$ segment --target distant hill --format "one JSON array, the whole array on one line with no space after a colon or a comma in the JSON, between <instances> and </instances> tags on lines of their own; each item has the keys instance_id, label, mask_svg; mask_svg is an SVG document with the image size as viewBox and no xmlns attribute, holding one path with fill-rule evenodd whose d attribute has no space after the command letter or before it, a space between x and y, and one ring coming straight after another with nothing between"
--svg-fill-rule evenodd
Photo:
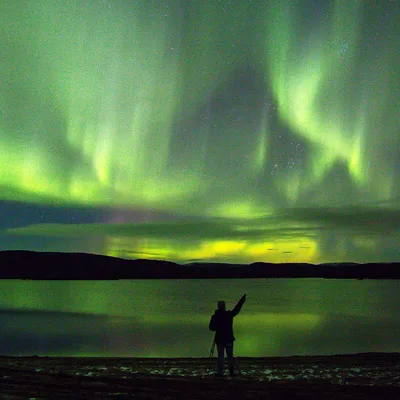
<instances>
[{"instance_id":1,"label":"distant hill","mask_svg":"<svg viewBox=\"0 0 400 400\"><path fill-rule=\"evenodd\" d=\"M352 263L312 264L302 263L280 264L256 262L251 264L193 263L183 265L172 262L141 259L135 260L128 260L95 254L77 253L19 251L9 250L11 251L0 251L0 279L68 280L104 280L127 279L188 279L233 278L326 278L349 279L400 279L400 263L374 263L362 264Z\"/></svg>"}]
</instances>

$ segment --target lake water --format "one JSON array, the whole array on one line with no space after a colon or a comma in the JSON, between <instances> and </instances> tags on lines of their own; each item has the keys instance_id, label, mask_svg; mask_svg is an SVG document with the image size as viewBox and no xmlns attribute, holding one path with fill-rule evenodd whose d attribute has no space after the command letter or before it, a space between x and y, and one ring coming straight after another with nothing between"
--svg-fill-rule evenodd
<instances>
[{"instance_id":1,"label":"lake water","mask_svg":"<svg viewBox=\"0 0 400 400\"><path fill-rule=\"evenodd\" d=\"M216 280L163 280L77 281L38 281L0 280L0 354L15 355L139 356L144 357L208 357L214 334L208 330L208 323L218 300L226 300L228 310L232 308L243 294L247 292L247 300L234 323L236 356L267 356L321 354L338 354L364 352L399 352L400 314L400 282L385 280L270 279L256 279Z\"/></svg>"}]
</instances>

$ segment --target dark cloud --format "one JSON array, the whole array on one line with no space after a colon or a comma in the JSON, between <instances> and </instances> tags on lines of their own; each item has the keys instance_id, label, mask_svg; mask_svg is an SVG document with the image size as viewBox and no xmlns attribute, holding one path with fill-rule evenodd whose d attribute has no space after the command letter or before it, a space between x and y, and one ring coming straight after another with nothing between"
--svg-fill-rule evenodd
<instances>
[{"instance_id":1,"label":"dark cloud","mask_svg":"<svg viewBox=\"0 0 400 400\"><path fill-rule=\"evenodd\" d=\"M400 209L384 208L378 208L358 206L352 206L340 208L333 207L307 208L297 208L278 214L277 219L287 220L291 222L298 222L308 224L314 223L327 229L345 229L349 232L360 234L374 234L391 233L400 230Z\"/></svg>"},{"instance_id":2,"label":"dark cloud","mask_svg":"<svg viewBox=\"0 0 400 400\"><path fill-rule=\"evenodd\" d=\"M39 224L6 230L7 234L19 236L34 236L72 238L96 235L106 235L120 237L147 237L165 239L172 237L176 239L189 238L193 240L216 239L244 239L253 240L261 238L292 238L300 235L308 237L316 236L320 232L326 231L345 230L347 235L378 235L400 231L400 210L396 209L363 207L356 206L341 208L296 208L284 210L271 216L251 220L231 219L196 219L178 221L131 224Z\"/></svg>"}]
</instances>

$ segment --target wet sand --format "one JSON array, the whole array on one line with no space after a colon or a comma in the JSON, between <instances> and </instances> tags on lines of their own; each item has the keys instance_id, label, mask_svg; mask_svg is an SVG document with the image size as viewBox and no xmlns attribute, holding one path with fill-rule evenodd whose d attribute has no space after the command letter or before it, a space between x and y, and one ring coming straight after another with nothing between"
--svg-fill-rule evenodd
<instances>
[{"instance_id":1,"label":"wet sand","mask_svg":"<svg viewBox=\"0 0 400 400\"><path fill-rule=\"evenodd\" d=\"M353 355L252 358L238 358L238 376L215 378L213 370L207 371L208 359L94 358L56 357L0 357L0 399L25 399L29 398L52 399L60 398L89 399L119 399L128 398L151 399L260 399L264 398L273 399L371 399L375 398L392 399L400 399L400 353L369 353ZM211 364L215 369L215 357Z\"/></svg>"}]
</instances>

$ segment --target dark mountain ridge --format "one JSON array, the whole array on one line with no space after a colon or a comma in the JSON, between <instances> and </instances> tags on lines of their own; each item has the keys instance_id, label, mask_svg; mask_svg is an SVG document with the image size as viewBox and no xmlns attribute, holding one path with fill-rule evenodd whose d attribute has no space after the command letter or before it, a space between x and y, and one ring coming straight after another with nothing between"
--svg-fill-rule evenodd
<instances>
[{"instance_id":1,"label":"dark mountain ridge","mask_svg":"<svg viewBox=\"0 0 400 400\"><path fill-rule=\"evenodd\" d=\"M196 279L237 278L325 278L348 279L400 279L400 263L368 263L364 264L350 263L330 263L319 264L297 263L283 264L258 262L250 264L205 263L197 262L184 265L168 261L143 259L129 260L96 254L80 253L42 252L19 250L0 251L0 279L66 280L106 280L129 279Z\"/></svg>"}]
</instances>

